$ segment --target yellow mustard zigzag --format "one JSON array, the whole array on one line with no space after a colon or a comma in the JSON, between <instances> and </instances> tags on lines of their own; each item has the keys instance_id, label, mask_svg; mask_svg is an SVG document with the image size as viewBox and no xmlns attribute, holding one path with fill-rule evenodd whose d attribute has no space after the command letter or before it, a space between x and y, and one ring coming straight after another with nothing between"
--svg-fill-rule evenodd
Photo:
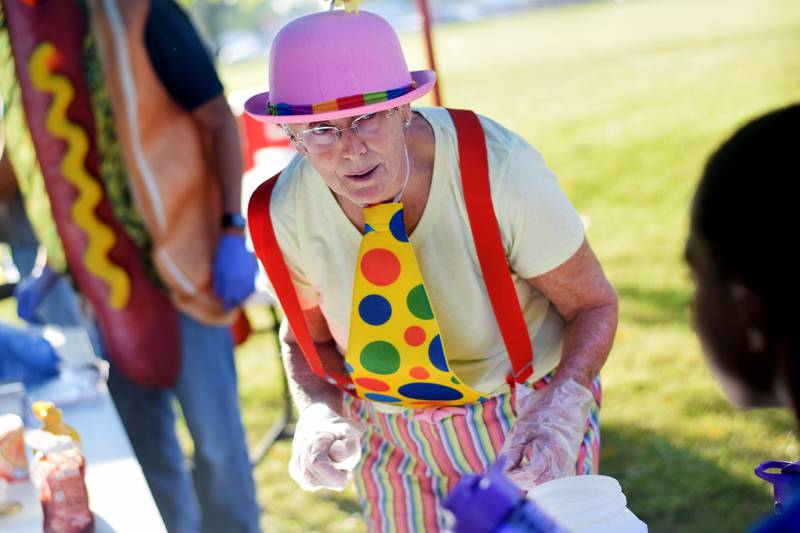
<instances>
[{"instance_id":1,"label":"yellow mustard zigzag","mask_svg":"<svg viewBox=\"0 0 800 533\"><path fill-rule=\"evenodd\" d=\"M85 169L85 160L89 147L89 141L86 132L67 118L67 110L75 97L75 88L66 76L51 73L49 66L58 53L51 42L43 42L35 49L29 63L29 72L33 85L37 90L52 94L53 101L46 117L46 129L54 136L66 142L67 149L60 168L63 175L78 191L78 196L71 210L71 215L78 226L85 231L88 242L83 258L84 264L90 273L106 282L109 288L108 303L112 309L123 309L129 301L131 289L131 280L126 270L113 263L108 256L116 241L115 232L96 216L95 209L102 199L103 191L96 181Z\"/></svg>"}]
</instances>

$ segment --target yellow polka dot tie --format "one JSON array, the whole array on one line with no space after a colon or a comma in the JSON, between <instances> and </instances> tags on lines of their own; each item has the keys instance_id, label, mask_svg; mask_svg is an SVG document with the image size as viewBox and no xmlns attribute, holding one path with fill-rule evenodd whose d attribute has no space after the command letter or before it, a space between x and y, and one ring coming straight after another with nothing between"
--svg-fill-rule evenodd
<instances>
[{"instance_id":1,"label":"yellow polka dot tie","mask_svg":"<svg viewBox=\"0 0 800 533\"><path fill-rule=\"evenodd\" d=\"M425 288L417 261L405 230L402 202L375 205L364 209L365 231L359 251L355 274L349 339L345 361L356 388L357 395L371 400L413 407L424 407L432 405L458 405L475 402L482 395L462 383L449 368L439 328Z\"/></svg>"}]
</instances>

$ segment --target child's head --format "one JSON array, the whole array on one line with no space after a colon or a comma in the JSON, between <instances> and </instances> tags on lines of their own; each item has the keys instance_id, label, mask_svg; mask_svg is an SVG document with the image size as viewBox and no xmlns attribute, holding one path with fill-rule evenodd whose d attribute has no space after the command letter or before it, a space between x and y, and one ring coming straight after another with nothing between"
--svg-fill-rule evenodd
<instances>
[{"instance_id":1,"label":"child's head","mask_svg":"<svg viewBox=\"0 0 800 533\"><path fill-rule=\"evenodd\" d=\"M799 270L796 266L800 227L797 191L800 187L800 104L764 115L742 127L711 156L698 186L692 206L690 234L686 246L686 256L695 280L694 322L710 364L732 401L740 406L793 405L800 414L800 374L796 357L800 357Z\"/></svg>"}]
</instances>

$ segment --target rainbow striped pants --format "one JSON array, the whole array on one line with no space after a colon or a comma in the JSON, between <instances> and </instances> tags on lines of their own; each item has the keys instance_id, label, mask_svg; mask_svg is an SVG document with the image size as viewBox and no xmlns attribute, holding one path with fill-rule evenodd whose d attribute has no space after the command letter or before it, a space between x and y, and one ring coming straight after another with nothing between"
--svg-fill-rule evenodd
<instances>
[{"instance_id":1,"label":"rainbow striped pants","mask_svg":"<svg viewBox=\"0 0 800 533\"><path fill-rule=\"evenodd\" d=\"M346 413L352 418L368 425L362 441L362 459L354 472L356 486L368 532L429 533L444 530L443 500L464 474L485 472L494 462L516 417L512 393L506 392L486 400L465 406L465 414L451 416L437 422L415 420L412 410L396 413L383 413L375 410L372 402L359 400L346 395L344 402ZM594 474L598 472L600 438L599 413L602 395L599 376L591 386L596 401L588 419L576 466L576 474ZM532 384L534 389L543 388L552 378L551 374Z\"/></svg>"}]
</instances>

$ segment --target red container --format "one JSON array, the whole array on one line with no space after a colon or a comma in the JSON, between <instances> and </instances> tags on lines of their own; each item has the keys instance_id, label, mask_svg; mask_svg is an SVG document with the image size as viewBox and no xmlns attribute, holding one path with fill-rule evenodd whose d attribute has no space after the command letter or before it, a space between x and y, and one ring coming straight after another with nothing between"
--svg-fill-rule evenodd
<instances>
[{"instance_id":1,"label":"red container","mask_svg":"<svg viewBox=\"0 0 800 533\"><path fill-rule=\"evenodd\" d=\"M44 516L43 533L94 533L94 517L89 507L88 494L85 483L85 464L83 456L69 437L58 437L67 441L62 445L51 448L45 452L37 452L32 470L34 480L39 488L39 494Z\"/></svg>"}]
</instances>

